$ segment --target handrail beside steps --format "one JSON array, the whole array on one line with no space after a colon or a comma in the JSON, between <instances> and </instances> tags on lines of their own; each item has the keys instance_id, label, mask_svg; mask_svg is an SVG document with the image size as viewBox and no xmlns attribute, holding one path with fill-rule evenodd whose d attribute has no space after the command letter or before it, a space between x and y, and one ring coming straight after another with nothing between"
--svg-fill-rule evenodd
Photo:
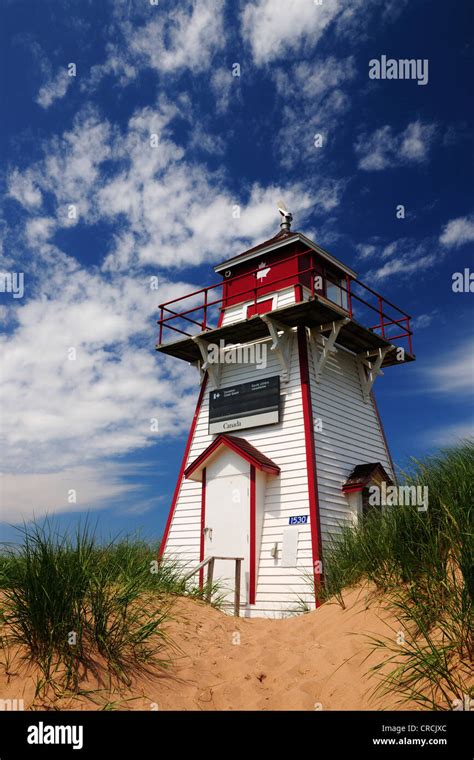
<instances>
[{"instance_id":1,"label":"handrail beside steps","mask_svg":"<svg viewBox=\"0 0 474 760\"><path fill-rule=\"evenodd\" d=\"M194 575L208 566L207 583L206 601L211 602L212 586L214 571L215 560L228 560L235 561L235 581L234 604L234 616L240 617L240 598L241 576L241 566L244 558L240 557L232 557L212 556L205 559L189 573L184 578L184 583Z\"/></svg>"}]
</instances>

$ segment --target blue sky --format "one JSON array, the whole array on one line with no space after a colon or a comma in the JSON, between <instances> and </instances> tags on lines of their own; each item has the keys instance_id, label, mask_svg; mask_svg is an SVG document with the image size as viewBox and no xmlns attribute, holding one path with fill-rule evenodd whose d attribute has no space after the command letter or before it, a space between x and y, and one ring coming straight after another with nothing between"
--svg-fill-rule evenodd
<instances>
[{"instance_id":1,"label":"blue sky","mask_svg":"<svg viewBox=\"0 0 474 760\"><path fill-rule=\"evenodd\" d=\"M473 431L473 293L452 291L452 273L473 270L474 208L472 189L472 9L466 0L448 6L441 0L241 0L158 0L79 0L4 0L1 11L2 197L0 228L3 274L24 273L24 297L1 291L1 443L3 456L1 541L15 539L14 525L50 514L64 527L87 515L104 536L139 531L159 537L164 525L198 388L197 370L155 353L157 304L215 281L211 266L274 234L279 229L275 203L282 196L295 215L294 226L358 271L360 278L414 316L416 363L388 369L374 387L394 459L399 465ZM369 79L369 61L380 57L428 60L428 81ZM241 206L240 219L231 217L234 204ZM406 208L404 220L395 215L400 203ZM314 135L322 135L322 147L315 147ZM158 292L150 286L159 277ZM67 502L74 490L77 502Z\"/></svg>"}]
</instances>

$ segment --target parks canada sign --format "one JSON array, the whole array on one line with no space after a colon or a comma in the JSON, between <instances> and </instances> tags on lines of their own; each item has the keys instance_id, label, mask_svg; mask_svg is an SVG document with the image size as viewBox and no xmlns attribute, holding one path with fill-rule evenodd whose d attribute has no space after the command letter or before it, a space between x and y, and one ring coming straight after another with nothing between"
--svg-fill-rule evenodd
<instances>
[{"instance_id":1,"label":"parks canada sign","mask_svg":"<svg viewBox=\"0 0 474 760\"><path fill-rule=\"evenodd\" d=\"M258 380L211 391L209 395L209 434L238 432L240 430L279 422L280 406L280 380L279 375Z\"/></svg>"}]
</instances>

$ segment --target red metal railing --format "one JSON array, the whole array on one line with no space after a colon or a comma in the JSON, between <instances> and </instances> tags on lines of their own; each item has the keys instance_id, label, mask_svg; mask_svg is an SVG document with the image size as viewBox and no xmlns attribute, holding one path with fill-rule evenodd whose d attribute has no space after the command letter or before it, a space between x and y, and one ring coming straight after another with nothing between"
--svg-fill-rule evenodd
<instances>
[{"instance_id":1,"label":"red metal railing","mask_svg":"<svg viewBox=\"0 0 474 760\"><path fill-rule=\"evenodd\" d=\"M158 345L163 344L163 334L165 329L190 337L198 333L190 333L185 330L181 321L199 328L199 333L217 327L218 311L236 305L235 300L240 298L249 305L256 305L258 298L292 286L299 290L299 301L304 300L304 289L308 290L311 297L322 296L345 310L350 318L354 319L371 331L377 332L389 342L403 338L407 339L409 353L412 354L412 331L410 327L410 316L374 290L357 279L346 276L344 285L333 273L329 274L320 259L315 260L315 251L308 249L272 264L273 273L289 261L309 256L309 264L296 272L284 274L268 283L259 284L257 278L258 268L172 300L160 305L159 334ZM247 277L252 274L255 278L255 285L231 294L226 300L218 289L222 289L225 283L234 283ZM202 302L180 311L176 311L176 305L193 298L192 304L202 296ZM363 314L364 308L378 315L379 323L372 325L368 325L369 320ZM328 285L331 293L334 288L340 293L340 302L335 300L328 295ZM309 274L309 285L302 283L301 277ZM373 299L374 304L362 297L361 292ZM389 328L396 328L401 331L394 335ZM210 324L210 318L216 318L216 324ZM213 299L214 293L221 297ZM322 286L317 289L316 282ZM387 309L395 313L389 314Z\"/></svg>"}]
</instances>

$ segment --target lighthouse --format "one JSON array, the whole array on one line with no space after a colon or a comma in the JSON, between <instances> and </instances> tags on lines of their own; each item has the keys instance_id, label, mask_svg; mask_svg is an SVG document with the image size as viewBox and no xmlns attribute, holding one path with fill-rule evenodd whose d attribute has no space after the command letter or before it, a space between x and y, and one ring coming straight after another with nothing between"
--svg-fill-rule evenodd
<instances>
[{"instance_id":1,"label":"lighthouse","mask_svg":"<svg viewBox=\"0 0 474 760\"><path fill-rule=\"evenodd\" d=\"M218 282L160 306L158 351L196 366L200 385L196 405L159 553L180 564L184 576L218 584L225 608L244 617L284 617L302 606L313 609L324 577L324 556L344 525L355 525L370 512L368 488L395 480L393 465L373 392L374 382L388 369L414 360L410 316L359 278L356 272L302 233L291 230L293 215L279 202L280 229L275 236L243 252L231 256L215 267Z\"/></svg>"}]
</instances>

